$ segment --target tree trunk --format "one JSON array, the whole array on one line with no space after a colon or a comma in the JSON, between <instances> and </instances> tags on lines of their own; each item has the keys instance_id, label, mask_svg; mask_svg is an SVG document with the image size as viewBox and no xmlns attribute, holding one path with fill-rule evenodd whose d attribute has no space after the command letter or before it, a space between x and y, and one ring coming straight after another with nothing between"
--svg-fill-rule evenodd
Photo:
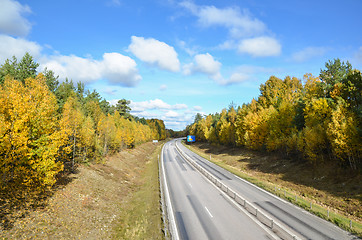
<instances>
[{"instance_id":1,"label":"tree trunk","mask_svg":"<svg viewBox=\"0 0 362 240\"><path fill-rule=\"evenodd\" d=\"M74 161L75 157L75 151L76 137L74 133L73 140L73 151L72 166L72 172L74 172L74 167L75 159Z\"/></svg>"}]
</instances>

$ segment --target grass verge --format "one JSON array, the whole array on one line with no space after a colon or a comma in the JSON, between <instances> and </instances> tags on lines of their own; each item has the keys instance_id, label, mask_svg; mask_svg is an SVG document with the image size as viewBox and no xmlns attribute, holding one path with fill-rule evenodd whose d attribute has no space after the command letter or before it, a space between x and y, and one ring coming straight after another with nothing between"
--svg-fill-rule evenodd
<instances>
[{"instance_id":1,"label":"grass verge","mask_svg":"<svg viewBox=\"0 0 362 240\"><path fill-rule=\"evenodd\" d=\"M145 164L145 168L141 176L141 181L139 185L135 187L135 191L128 196L123 203L121 209L121 214L115 232L114 239L163 239L161 214L160 209L160 194L159 189L158 166L158 156L160 153L162 145L160 145L152 154L149 159Z\"/></svg>"},{"instance_id":2,"label":"grass verge","mask_svg":"<svg viewBox=\"0 0 362 240\"><path fill-rule=\"evenodd\" d=\"M314 214L335 224L343 229L348 231L362 238L362 225L360 219L361 206L359 201L360 195L360 189L358 186L358 176L357 178L355 199L345 198L339 196L335 196L327 191L322 193L320 189L315 189L311 186L300 184L304 180L296 181L287 181L285 176L290 175L297 175L296 171L301 171L302 166L288 166L288 161L282 160L278 164L277 159L261 155L259 156L254 152L246 151L242 149L236 150L218 146L212 146L208 144L195 144L191 145L184 145L194 152L236 175L304 209ZM355 216L347 215L343 214L343 208L348 209L352 209L351 212L356 212ZM278 165L283 166L283 171L279 171L269 170ZM346 199L353 204L346 206L347 204L340 204ZM324 182L330 184L334 183L325 178ZM303 179L303 172L297 177ZM310 178L309 174L304 174L306 178ZM339 203L333 206L333 200ZM323 196L318 199L318 195ZM318 176L323 179L326 177ZM285 172L289 170L289 174ZM303 182L309 182L306 180ZM327 201L324 199L330 199Z\"/></svg>"}]
</instances>

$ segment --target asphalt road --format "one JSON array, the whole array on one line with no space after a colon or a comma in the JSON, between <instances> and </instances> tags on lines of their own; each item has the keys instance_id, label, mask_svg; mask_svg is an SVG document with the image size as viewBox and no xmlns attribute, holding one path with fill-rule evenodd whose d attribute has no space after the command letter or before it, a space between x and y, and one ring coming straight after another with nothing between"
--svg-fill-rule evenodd
<instances>
[{"instance_id":1,"label":"asphalt road","mask_svg":"<svg viewBox=\"0 0 362 240\"><path fill-rule=\"evenodd\" d=\"M224 169L214 164L194 153L181 144L180 140L167 143L164 153L164 160L167 166L167 176L171 186L173 198L177 206L175 211L180 215L180 220L184 219L180 226L185 225L184 220L191 221L195 221L191 213L187 213L182 202L187 201L189 195L202 199L202 203L208 204L218 198L218 200L212 211L220 213L214 217L221 218L221 224L228 226L233 225L237 226L235 230L223 230L215 228L221 239L262 239L265 235L260 236L258 231L250 221L228 204L223 197L216 193L213 196L214 186L202 179L199 173L194 171L175 151L173 145L177 144L178 148L184 153L216 177L220 181L251 203L280 223L287 229L301 239L358 239L351 234L341 229L329 222L313 215L308 212L285 201L243 180ZM235 219L229 222L229 215L234 211ZM197 188L196 193L190 186L190 184ZM197 205L197 209L202 212L202 206ZM243 237L242 233L249 233L251 234ZM205 222L205 226L211 222ZM242 228L247 224L248 228ZM239 236L237 230L241 231ZM215 225L220 224L212 222ZM224 200L224 203L220 203Z\"/></svg>"},{"instance_id":2,"label":"asphalt road","mask_svg":"<svg viewBox=\"0 0 362 240\"><path fill-rule=\"evenodd\" d=\"M177 234L180 239L215 239L219 240L224 239L272 239L274 234L261 224L254 221L239 209L231 202L226 195L216 188L204 177L189 164L177 151L175 147L175 141L170 141L164 145L162 157L168 189L172 205L172 209L176 223L177 229Z\"/></svg>"}]
</instances>

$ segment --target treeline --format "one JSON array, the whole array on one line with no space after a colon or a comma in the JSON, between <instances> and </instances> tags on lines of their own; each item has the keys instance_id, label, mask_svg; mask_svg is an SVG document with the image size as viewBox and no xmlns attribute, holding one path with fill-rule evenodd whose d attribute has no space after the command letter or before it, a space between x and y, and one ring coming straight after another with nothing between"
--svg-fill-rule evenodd
<instances>
[{"instance_id":1,"label":"treeline","mask_svg":"<svg viewBox=\"0 0 362 240\"><path fill-rule=\"evenodd\" d=\"M38 65L29 54L25 54L19 62L14 56L12 60L7 59L0 69L0 186L5 186L11 183L28 187L43 189L53 185L56 180L56 175L66 167L73 170L76 163L91 161L100 161L106 154L117 152L124 148L132 148L136 145L154 139L162 140L166 138L165 126L162 120L154 119L148 120L132 116L130 112L129 101L123 99L118 101L117 106L112 106L95 91L85 91L84 83L79 82L75 87L72 81L59 82L52 71L46 69L41 73L37 72Z\"/></svg>"},{"instance_id":2,"label":"treeline","mask_svg":"<svg viewBox=\"0 0 362 240\"><path fill-rule=\"evenodd\" d=\"M187 134L186 129L177 131L175 131L171 129L166 129L166 136L169 138L181 138L186 136Z\"/></svg>"},{"instance_id":3,"label":"treeline","mask_svg":"<svg viewBox=\"0 0 362 240\"><path fill-rule=\"evenodd\" d=\"M205 141L218 144L233 146L243 146L255 150L266 150L272 152L277 152L288 156L292 159L302 159L307 160L316 165L321 162L336 161L342 166L348 166L353 169L361 169L362 145L362 75L360 71L353 69L349 62L345 63L336 59L325 64L325 69L321 71L319 77L315 77L310 74L304 75L303 81L297 78L288 76L283 80L273 76L260 86L260 96L247 104L237 107L232 104L228 109L223 109L221 113L211 114L207 116L196 115L194 123L187 128L189 134L195 135L198 141Z\"/></svg>"}]
</instances>

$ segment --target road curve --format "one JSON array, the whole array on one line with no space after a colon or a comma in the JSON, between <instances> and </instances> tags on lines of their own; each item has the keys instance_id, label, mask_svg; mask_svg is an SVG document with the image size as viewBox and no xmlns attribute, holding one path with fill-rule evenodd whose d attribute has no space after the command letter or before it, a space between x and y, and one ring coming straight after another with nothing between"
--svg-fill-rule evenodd
<instances>
[{"instance_id":1,"label":"road curve","mask_svg":"<svg viewBox=\"0 0 362 240\"><path fill-rule=\"evenodd\" d=\"M176 226L177 233L172 236L176 239L240 239L277 239L276 235L263 225L253 220L239 208L222 192L216 188L181 156L175 147L176 141L174 140L165 144L162 150L162 154L161 159L163 166L167 189L170 195L171 207L168 211L172 211Z\"/></svg>"},{"instance_id":2,"label":"road curve","mask_svg":"<svg viewBox=\"0 0 362 240\"><path fill-rule=\"evenodd\" d=\"M359 239L350 233L339 228L333 224L325 220L313 215L306 211L289 203L284 200L279 198L234 175L226 170L197 155L181 144L180 139L174 142L183 154L190 158L210 173L227 187L231 189L246 200L280 223L286 229L291 232L299 239Z\"/></svg>"}]
</instances>

